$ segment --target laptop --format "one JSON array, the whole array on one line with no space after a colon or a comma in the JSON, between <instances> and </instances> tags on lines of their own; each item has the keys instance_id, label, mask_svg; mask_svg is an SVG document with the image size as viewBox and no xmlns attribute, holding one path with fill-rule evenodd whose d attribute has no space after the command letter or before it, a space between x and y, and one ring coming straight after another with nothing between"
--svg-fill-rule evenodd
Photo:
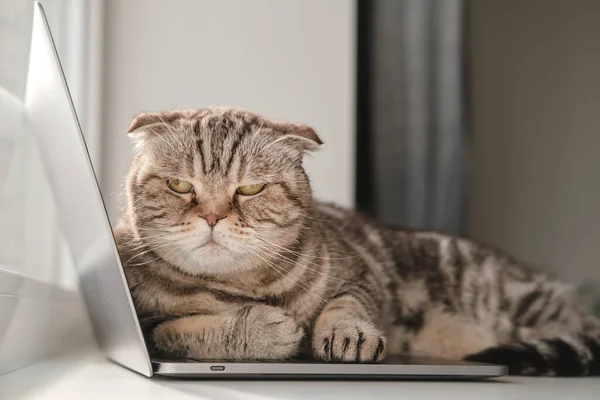
<instances>
[{"instance_id":1,"label":"laptop","mask_svg":"<svg viewBox=\"0 0 600 400\"><path fill-rule=\"evenodd\" d=\"M266 379L270 378L289 379L476 379L504 376L508 371L505 366L403 357L389 357L382 362L371 364L347 364L312 361L242 362L223 360L163 360L150 357L136 314L99 187L46 17L42 6L35 2L34 19L26 97L26 106L41 152L42 161L57 205L60 228L68 243L80 281L80 286L92 324L97 343L107 358L120 365L149 377L156 375L175 377L221 379Z\"/></svg>"}]
</instances>

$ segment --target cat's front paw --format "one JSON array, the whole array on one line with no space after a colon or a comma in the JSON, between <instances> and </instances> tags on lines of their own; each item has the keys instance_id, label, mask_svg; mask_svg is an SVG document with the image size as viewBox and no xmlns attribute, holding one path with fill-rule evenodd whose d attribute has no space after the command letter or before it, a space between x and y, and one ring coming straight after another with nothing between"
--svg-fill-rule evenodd
<instances>
[{"instance_id":1,"label":"cat's front paw","mask_svg":"<svg viewBox=\"0 0 600 400\"><path fill-rule=\"evenodd\" d=\"M312 344L314 356L325 361L340 362L347 362L364 363L381 361L385 355L387 342L381 331L374 326L370 321L365 321L355 318L335 318L331 317L321 318L317 321L313 335Z\"/></svg>"},{"instance_id":2,"label":"cat's front paw","mask_svg":"<svg viewBox=\"0 0 600 400\"><path fill-rule=\"evenodd\" d=\"M297 323L293 317L281 309L264 305L245 307L231 313L211 315L197 315L173 319L162 323L154 329L151 335L153 344L157 353L165 357L204 359L258 360L272 360L289 358L296 354L304 334L304 328Z\"/></svg>"},{"instance_id":3,"label":"cat's front paw","mask_svg":"<svg viewBox=\"0 0 600 400\"><path fill-rule=\"evenodd\" d=\"M293 316L289 315L282 309L264 305L244 308L240 312L235 335L241 342L238 347L242 352L235 358L248 358L270 360L289 358L296 355L301 341L304 336L304 328L296 322Z\"/></svg>"}]
</instances>

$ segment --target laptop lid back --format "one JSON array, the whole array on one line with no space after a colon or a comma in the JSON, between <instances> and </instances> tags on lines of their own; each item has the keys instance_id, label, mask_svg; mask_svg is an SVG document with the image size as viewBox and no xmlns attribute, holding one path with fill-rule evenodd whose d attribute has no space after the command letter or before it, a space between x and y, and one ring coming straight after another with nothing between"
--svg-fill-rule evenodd
<instances>
[{"instance_id":1,"label":"laptop lid back","mask_svg":"<svg viewBox=\"0 0 600 400\"><path fill-rule=\"evenodd\" d=\"M152 368L119 258L112 231L74 107L43 8L37 1L34 8L34 18L26 95L26 107L39 145L43 163L58 209L59 222L62 232L66 238L80 279L80 284L98 344L111 360L147 376L152 376ZM39 206L43 206L42 198Z\"/></svg>"}]
</instances>

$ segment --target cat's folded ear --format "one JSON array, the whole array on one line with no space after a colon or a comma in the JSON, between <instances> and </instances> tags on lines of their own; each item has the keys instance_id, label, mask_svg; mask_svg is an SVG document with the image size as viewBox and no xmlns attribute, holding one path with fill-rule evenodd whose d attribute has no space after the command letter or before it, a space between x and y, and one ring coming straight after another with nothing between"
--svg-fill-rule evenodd
<instances>
[{"instance_id":1,"label":"cat's folded ear","mask_svg":"<svg viewBox=\"0 0 600 400\"><path fill-rule=\"evenodd\" d=\"M136 115L132 120L127 131L129 134L144 130L151 130L152 126L164 125L164 126L172 123L181 118L186 118L186 110L169 110L171 111L155 112L147 112Z\"/></svg>"},{"instance_id":2,"label":"cat's folded ear","mask_svg":"<svg viewBox=\"0 0 600 400\"><path fill-rule=\"evenodd\" d=\"M159 124L162 124L160 114L158 113L143 113L136 115L130 123L126 133L132 141L134 146L134 150L136 153L143 149L149 137L155 133L154 127L158 127Z\"/></svg>"},{"instance_id":3,"label":"cat's folded ear","mask_svg":"<svg viewBox=\"0 0 600 400\"><path fill-rule=\"evenodd\" d=\"M296 137L302 141L306 141L305 145L309 147L309 150L314 150L324 143L319 137L313 128L306 125L295 125L291 133L292 137Z\"/></svg>"},{"instance_id":4,"label":"cat's folded ear","mask_svg":"<svg viewBox=\"0 0 600 400\"><path fill-rule=\"evenodd\" d=\"M297 151L301 154L310 151L316 151L323 143L313 128L306 125L296 124L287 124L281 132L281 135L275 139L274 144L288 147Z\"/></svg>"},{"instance_id":5,"label":"cat's folded ear","mask_svg":"<svg viewBox=\"0 0 600 400\"><path fill-rule=\"evenodd\" d=\"M133 134L139 131L143 128L150 128L152 125L165 123L164 118L160 113L140 113L133 118L128 127L127 132L129 134Z\"/></svg>"},{"instance_id":6,"label":"cat's folded ear","mask_svg":"<svg viewBox=\"0 0 600 400\"><path fill-rule=\"evenodd\" d=\"M149 112L141 113L135 116L130 123L126 133L134 140L136 150L139 150L142 146L145 140L161 131L160 127L165 127L169 124L182 117L182 113L178 111L168 111L164 112Z\"/></svg>"}]
</instances>

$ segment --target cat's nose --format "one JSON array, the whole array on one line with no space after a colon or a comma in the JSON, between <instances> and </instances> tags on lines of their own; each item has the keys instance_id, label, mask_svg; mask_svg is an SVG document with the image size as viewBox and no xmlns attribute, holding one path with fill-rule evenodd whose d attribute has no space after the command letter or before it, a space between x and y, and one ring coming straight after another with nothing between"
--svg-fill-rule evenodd
<instances>
[{"instance_id":1,"label":"cat's nose","mask_svg":"<svg viewBox=\"0 0 600 400\"><path fill-rule=\"evenodd\" d=\"M214 226L215 226L218 221L216 215L208 215L204 218L207 220L209 226L213 227Z\"/></svg>"},{"instance_id":2,"label":"cat's nose","mask_svg":"<svg viewBox=\"0 0 600 400\"><path fill-rule=\"evenodd\" d=\"M203 215L199 215L199 217L204 218L207 222L210 227L214 227L218 222L221 219L225 218L225 216L218 216L215 214L210 213L212 214Z\"/></svg>"}]
</instances>

